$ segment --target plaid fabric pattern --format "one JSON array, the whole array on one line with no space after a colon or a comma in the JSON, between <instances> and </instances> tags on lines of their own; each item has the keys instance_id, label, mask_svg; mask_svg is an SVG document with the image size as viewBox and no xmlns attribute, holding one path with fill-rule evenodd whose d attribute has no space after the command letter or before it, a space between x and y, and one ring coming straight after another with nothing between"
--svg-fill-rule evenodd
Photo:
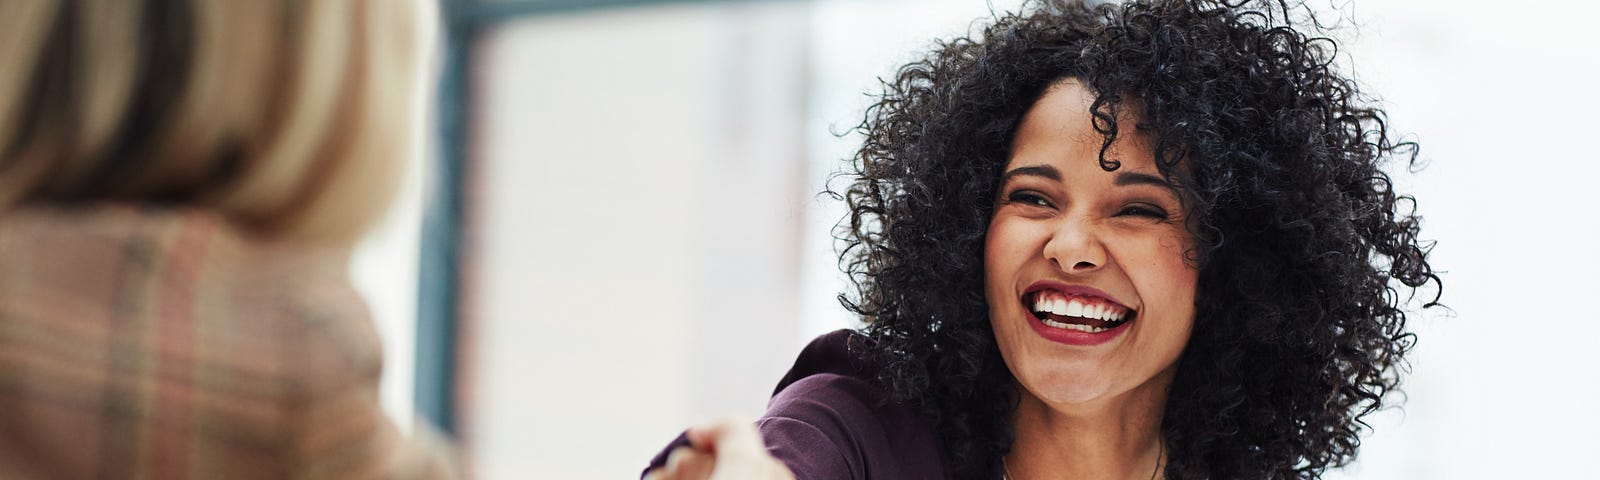
<instances>
[{"instance_id":1,"label":"plaid fabric pattern","mask_svg":"<svg viewBox=\"0 0 1600 480\"><path fill-rule=\"evenodd\" d=\"M200 211L116 205L70 209L27 207L0 216L0 478L252 479L257 478L447 478L455 473L441 442L402 438L381 409L377 390L383 361L379 341L364 304L347 279L344 253L265 243L243 235L215 215Z\"/></svg>"}]
</instances>

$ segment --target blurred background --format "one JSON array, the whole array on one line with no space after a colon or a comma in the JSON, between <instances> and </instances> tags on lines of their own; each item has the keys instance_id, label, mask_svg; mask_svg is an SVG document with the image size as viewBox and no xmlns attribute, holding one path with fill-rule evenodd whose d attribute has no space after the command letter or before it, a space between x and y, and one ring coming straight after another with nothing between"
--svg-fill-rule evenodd
<instances>
[{"instance_id":1,"label":"blurred background","mask_svg":"<svg viewBox=\"0 0 1600 480\"><path fill-rule=\"evenodd\" d=\"M416 99L429 107L425 144L397 209L354 259L356 282L372 303L389 349L384 405L397 419L422 414L458 436L478 478L635 478L650 457L685 426L732 410L755 415L802 345L820 333L857 325L833 298L845 285L836 265L829 231L843 207L818 194L860 139L833 135L857 124L881 76L1018 3L1012 0L437 0L443 41L436 64L437 97ZM1387 105L1394 128L1421 142L1424 170L1393 167L1402 190L1417 195L1451 311L1422 312L1409 323L1420 336L1402 407L1376 414L1357 463L1332 477L1366 479L1581 478L1589 474L1587 456L1600 449L1600 306L1595 301L1600 272L1599 155L1592 143L1600 131L1599 54L1591 34L1598 7L1580 0L1541 1L1536 9L1502 1L1311 1L1346 17L1341 64Z\"/></svg>"}]
</instances>

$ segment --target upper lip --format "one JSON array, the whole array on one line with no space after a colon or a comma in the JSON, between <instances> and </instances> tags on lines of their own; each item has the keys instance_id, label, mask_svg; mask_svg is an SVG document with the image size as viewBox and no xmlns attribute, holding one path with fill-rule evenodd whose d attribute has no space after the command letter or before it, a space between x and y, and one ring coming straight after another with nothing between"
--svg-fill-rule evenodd
<instances>
[{"instance_id":1,"label":"upper lip","mask_svg":"<svg viewBox=\"0 0 1600 480\"><path fill-rule=\"evenodd\" d=\"M1029 286L1023 293L1024 298L1036 292L1047 290L1056 291L1067 295L1084 296L1093 296L1101 298L1116 304L1131 311L1133 308L1098 289L1084 285L1067 284L1063 282L1048 279L1038 281Z\"/></svg>"}]
</instances>

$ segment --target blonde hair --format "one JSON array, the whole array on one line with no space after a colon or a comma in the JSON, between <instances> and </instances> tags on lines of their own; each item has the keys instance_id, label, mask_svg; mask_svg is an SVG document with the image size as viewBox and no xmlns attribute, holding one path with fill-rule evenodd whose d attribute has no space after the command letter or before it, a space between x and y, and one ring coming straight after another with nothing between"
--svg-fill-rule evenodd
<instances>
[{"instance_id":1,"label":"blonde hair","mask_svg":"<svg viewBox=\"0 0 1600 480\"><path fill-rule=\"evenodd\" d=\"M393 195L414 122L413 99L421 48L416 0L6 0L0 3L0 211L28 203L70 203L112 200L183 205L212 209L253 232L319 241L352 242L384 211Z\"/></svg>"}]
</instances>

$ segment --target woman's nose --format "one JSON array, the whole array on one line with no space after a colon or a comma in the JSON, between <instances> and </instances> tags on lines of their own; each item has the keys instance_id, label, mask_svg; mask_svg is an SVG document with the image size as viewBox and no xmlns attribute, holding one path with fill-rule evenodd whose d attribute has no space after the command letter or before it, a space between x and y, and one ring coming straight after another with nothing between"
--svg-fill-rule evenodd
<instances>
[{"instance_id":1,"label":"woman's nose","mask_svg":"<svg viewBox=\"0 0 1600 480\"><path fill-rule=\"evenodd\" d=\"M1098 234L1097 226L1086 219L1065 219L1054 231L1044 250L1046 257L1066 274L1087 273L1098 269L1105 264L1107 254Z\"/></svg>"}]
</instances>

